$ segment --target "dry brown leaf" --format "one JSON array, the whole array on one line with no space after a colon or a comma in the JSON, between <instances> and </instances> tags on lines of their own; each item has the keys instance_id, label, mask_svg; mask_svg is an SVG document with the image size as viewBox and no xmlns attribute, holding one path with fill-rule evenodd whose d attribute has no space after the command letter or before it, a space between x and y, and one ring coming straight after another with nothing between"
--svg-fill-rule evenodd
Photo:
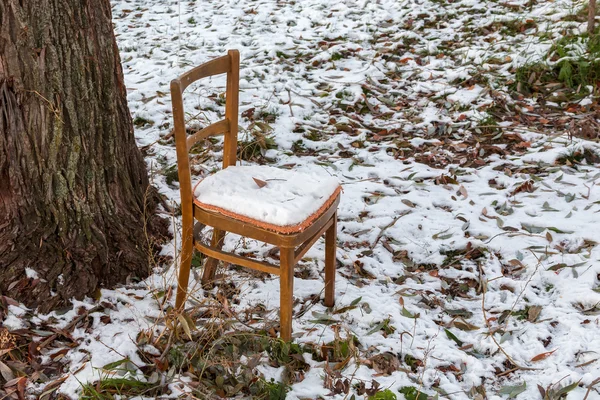
<instances>
[{"instance_id":1,"label":"dry brown leaf","mask_svg":"<svg viewBox=\"0 0 600 400\"><path fill-rule=\"evenodd\" d=\"M531 306L528 310L528 318L527 318L529 322L535 322L539 316L542 310L542 306Z\"/></svg>"},{"instance_id":2,"label":"dry brown leaf","mask_svg":"<svg viewBox=\"0 0 600 400\"><path fill-rule=\"evenodd\" d=\"M409 207L414 208L415 206L415 204L411 202L412 201L406 199L402 199L401 202Z\"/></svg>"},{"instance_id":3,"label":"dry brown leaf","mask_svg":"<svg viewBox=\"0 0 600 400\"><path fill-rule=\"evenodd\" d=\"M523 263L517 259L512 259L508 261L509 264L514 267L518 267L525 268L525 264L524 266Z\"/></svg>"},{"instance_id":4,"label":"dry brown leaf","mask_svg":"<svg viewBox=\"0 0 600 400\"><path fill-rule=\"evenodd\" d=\"M364 270L364 265L361 261L357 260L354 263L354 268L356 273L360 276L364 277L368 279L376 279L376 276L374 275L370 272L365 269Z\"/></svg>"},{"instance_id":5,"label":"dry brown leaf","mask_svg":"<svg viewBox=\"0 0 600 400\"><path fill-rule=\"evenodd\" d=\"M401 365L399 360L395 354L388 352L379 354L372 357L368 360L372 363L372 368L378 373L384 375L390 375L395 372L399 370Z\"/></svg>"},{"instance_id":6,"label":"dry brown leaf","mask_svg":"<svg viewBox=\"0 0 600 400\"><path fill-rule=\"evenodd\" d=\"M548 357L554 353L557 349L551 351L542 353L535 356L531 359L532 362L536 362L544 359Z\"/></svg>"},{"instance_id":7,"label":"dry brown leaf","mask_svg":"<svg viewBox=\"0 0 600 400\"><path fill-rule=\"evenodd\" d=\"M458 182L455 178L443 174L435 178L435 184L440 185L458 184Z\"/></svg>"},{"instance_id":8,"label":"dry brown leaf","mask_svg":"<svg viewBox=\"0 0 600 400\"><path fill-rule=\"evenodd\" d=\"M15 377L11 369L5 364L1 361L0 362L0 374L4 379L6 382L13 380Z\"/></svg>"},{"instance_id":9,"label":"dry brown leaf","mask_svg":"<svg viewBox=\"0 0 600 400\"><path fill-rule=\"evenodd\" d=\"M473 325L461 318L454 321L454 326L459 329L465 331L472 331L480 329L478 326Z\"/></svg>"},{"instance_id":10,"label":"dry brown leaf","mask_svg":"<svg viewBox=\"0 0 600 400\"><path fill-rule=\"evenodd\" d=\"M262 188L267 185L267 182L253 177L253 179L259 188Z\"/></svg>"},{"instance_id":11,"label":"dry brown leaf","mask_svg":"<svg viewBox=\"0 0 600 400\"><path fill-rule=\"evenodd\" d=\"M352 358L353 358L351 354L350 356L340 362L336 363L333 367L334 372L335 371L344 369Z\"/></svg>"},{"instance_id":12,"label":"dry brown leaf","mask_svg":"<svg viewBox=\"0 0 600 400\"><path fill-rule=\"evenodd\" d=\"M530 193L536 190L533 180L528 180L520 185L511 192L512 197L513 196L519 193L524 192L528 192Z\"/></svg>"}]
</instances>

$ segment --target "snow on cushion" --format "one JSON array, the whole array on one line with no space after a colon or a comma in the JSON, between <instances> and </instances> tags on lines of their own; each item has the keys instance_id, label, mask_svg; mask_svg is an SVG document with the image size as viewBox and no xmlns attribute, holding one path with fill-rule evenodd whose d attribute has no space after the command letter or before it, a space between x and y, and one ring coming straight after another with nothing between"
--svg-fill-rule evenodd
<instances>
[{"instance_id":1,"label":"snow on cushion","mask_svg":"<svg viewBox=\"0 0 600 400\"><path fill-rule=\"evenodd\" d=\"M268 229L283 233L300 232L323 213L333 202L341 190L339 183L336 179L327 175L304 173L265 166L231 166L199 181L194 188L195 204L201 208L220 213L247 222L251 222Z\"/></svg>"}]
</instances>

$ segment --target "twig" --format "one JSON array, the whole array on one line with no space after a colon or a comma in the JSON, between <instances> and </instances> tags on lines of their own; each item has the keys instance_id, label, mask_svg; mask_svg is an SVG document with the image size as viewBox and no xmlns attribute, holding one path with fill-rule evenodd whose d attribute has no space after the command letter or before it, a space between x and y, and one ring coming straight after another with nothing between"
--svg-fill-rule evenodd
<instances>
[{"instance_id":1,"label":"twig","mask_svg":"<svg viewBox=\"0 0 600 400\"><path fill-rule=\"evenodd\" d=\"M295 117L294 116L292 108L292 104L291 93L290 89L287 89L289 99L287 103L289 107L290 111L290 113L291 117Z\"/></svg>"},{"instance_id":2,"label":"twig","mask_svg":"<svg viewBox=\"0 0 600 400\"><path fill-rule=\"evenodd\" d=\"M502 372L496 375L497 377L501 377L507 375L511 373L519 370L523 368L520 367L516 367Z\"/></svg>"},{"instance_id":3,"label":"twig","mask_svg":"<svg viewBox=\"0 0 600 400\"><path fill-rule=\"evenodd\" d=\"M543 238L543 236L535 234L526 233L518 232L512 232L509 231L505 232L499 233L490 238L483 242L484 244L488 244L494 239L499 236L506 235L510 235L510 237L519 236L538 237Z\"/></svg>"},{"instance_id":4,"label":"twig","mask_svg":"<svg viewBox=\"0 0 600 400\"><path fill-rule=\"evenodd\" d=\"M592 388L597 384L600 383L600 378L598 378L592 382L591 383L588 387L588 389L584 398L583 399L583 400L587 400L588 397L591 392Z\"/></svg>"},{"instance_id":5,"label":"twig","mask_svg":"<svg viewBox=\"0 0 600 400\"><path fill-rule=\"evenodd\" d=\"M595 28L595 24L596 4L596 0L589 0L588 9L588 18L587 29L589 36L593 35Z\"/></svg>"},{"instance_id":6,"label":"twig","mask_svg":"<svg viewBox=\"0 0 600 400\"><path fill-rule=\"evenodd\" d=\"M323 105L317 101L310 97L297 92L290 89L293 93L301 97L303 97L307 99L320 108L323 109Z\"/></svg>"},{"instance_id":7,"label":"twig","mask_svg":"<svg viewBox=\"0 0 600 400\"><path fill-rule=\"evenodd\" d=\"M352 382L355 378L357 372L360 367L360 363L356 363L356 367L351 376L350 377L349 382L349 386L350 386ZM350 394L350 392L349 390L347 394L346 392L346 395L343 400L346 400Z\"/></svg>"},{"instance_id":8,"label":"twig","mask_svg":"<svg viewBox=\"0 0 600 400\"><path fill-rule=\"evenodd\" d=\"M591 188L594 186L595 182L592 182L591 186L588 187L584 182L583 184L588 190L588 191L587 195L583 195L582 193L582 197L588 201L591 193Z\"/></svg>"},{"instance_id":9,"label":"twig","mask_svg":"<svg viewBox=\"0 0 600 400\"><path fill-rule=\"evenodd\" d=\"M438 326L438 330L429 340L427 344L427 347L424 353L423 360L423 365L421 373L419 377L419 387L417 391L417 397L420 397L421 393L421 389L423 388L424 375L426 371L427 366L427 362L430 354L435 348L435 346L431 347L432 342L436 339L439 334L441 327Z\"/></svg>"},{"instance_id":10,"label":"twig","mask_svg":"<svg viewBox=\"0 0 600 400\"><path fill-rule=\"evenodd\" d=\"M372 177L374 178L367 178L359 180L347 182L342 182L341 185L345 185L359 183L367 181L377 181L381 179L377 177Z\"/></svg>"},{"instance_id":11,"label":"twig","mask_svg":"<svg viewBox=\"0 0 600 400\"><path fill-rule=\"evenodd\" d=\"M102 341L103 340L98 339L99 342L106 347L117 354L124 359L126 359L136 367L140 370L141 366L132 361L131 358L123 354L117 350L115 348L108 345ZM131 339L133 338L129 337L131 341ZM137 344L136 342L136 346L137 348Z\"/></svg>"},{"instance_id":12,"label":"twig","mask_svg":"<svg viewBox=\"0 0 600 400\"><path fill-rule=\"evenodd\" d=\"M155 141L147 145L140 147L140 150L145 151L147 150L155 144L162 140L167 140L171 138L174 135L175 131L173 128L168 134L163 137L161 137Z\"/></svg>"},{"instance_id":13,"label":"twig","mask_svg":"<svg viewBox=\"0 0 600 400\"><path fill-rule=\"evenodd\" d=\"M488 329L489 334L492 340L498 348L505 356L510 363L516 367L509 372L504 370L505 374L519 370L535 370L534 368L524 367L521 366L517 363L514 360L504 349L498 342L494 336L494 333L490 325L485 308L485 295L487 291L487 283L482 288L482 300L481 307L485 324ZM480 275L483 278L484 275L482 265L479 263Z\"/></svg>"},{"instance_id":14,"label":"twig","mask_svg":"<svg viewBox=\"0 0 600 400\"><path fill-rule=\"evenodd\" d=\"M541 261L534 252L530 250L532 254L536 259L538 261L535 268L534 272L531 275L518 295L510 310L510 311L506 319L503 330L506 331L508 324L509 319L513 312L516 306L520 299L523 295L525 290L539 269L539 267L541 263Z\"/></svg>"},{"instance_id":15,"label":"twig","mask_svg":"<svg viewBox=\"0 0 600 400\"><path fill-rule=\"evenodd\" d=\"M174 326L173 330L170 331L169 337L165 346L165 348L159 359L160 361L164 360L168 353L171 347L173 340L174 335L176 328L176 326Z\"/></svg>"},{"instance_id":16,"label":"twig","mask_svg":"<svg viewBox=\"0 0 600 400\"><path fill-rule=\"evenodd\" d=\"M98 311L103 310L105 306L99 305L87 310L76 318L70 323L65 327L64 331L69 331L75 327L79 322L91 314ZM57 332L43 341L37 346L37 350L39 351L46 346L56 339L59 335Z\"/></svg>"},{"instance_id":17,"label":"twig","mask_svg":"<svg viewBox=\"0 0 600 400\"><path fill-rule=\"evenodd\" d=\"M372 245L371 245L370 249L373 250L374 248L378 243L387 229L391 227L402 217L410 213L412 211L404 211L394 218L393 221L381 229L376 239Z\"/></svg>"}]
</instances>

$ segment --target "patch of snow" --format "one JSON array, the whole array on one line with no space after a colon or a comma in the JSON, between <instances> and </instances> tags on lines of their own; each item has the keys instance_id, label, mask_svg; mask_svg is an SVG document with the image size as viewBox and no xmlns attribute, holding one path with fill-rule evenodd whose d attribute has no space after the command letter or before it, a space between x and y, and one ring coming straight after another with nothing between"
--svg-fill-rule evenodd
<instances>
[{"instance_id":1,"label":"patch of snow","mask_svg":"<svg viewBox=\"0 0 600 400\"><path fill-rule=\"evenodd\" d=\"M201 203L213 206L266 223L281 226L299 225L320 209L329 199L339 186L338 180L330 176L324 171L319 174L312 174L264 166L231 166L205 178L195 187L195 198Z\"/></svg>"},{"instance_id":2,"label":"patch of snow","mask_svg":"<svg viewBox=\"0 0 600 400\"><path fill-rule=\"evenodd\" d=\"M38 279L39 277L38 273L34 270L31 268L27 267L25 270L27 278L34 279Z\"/></svg>"}]
</instances>

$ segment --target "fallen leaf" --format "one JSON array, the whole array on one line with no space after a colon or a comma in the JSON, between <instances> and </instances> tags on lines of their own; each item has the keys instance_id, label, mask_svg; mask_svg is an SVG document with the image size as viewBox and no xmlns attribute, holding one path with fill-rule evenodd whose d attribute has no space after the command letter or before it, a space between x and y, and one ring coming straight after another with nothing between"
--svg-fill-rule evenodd
<instances>
[{"instance_id":1,"label":"fallen leaf","mask_svg":"<svg viewBox=\"0 0 600 400\"><path fill-rule=\"evenodd\" d=\"M343 313L347 311L351 310L357 307L359 303L362 299L362 296L361 296L352 301L349 306L346 306L339 309L337 309L332 313L334 314L338 314Z\"/></svg>"},{"instance_id":2,"label":"fallen leaf","mask_svg":"<svg viewBox=\"0 0 600 400\"><path fill-rule=\"evenodd\" d=\"M377 373L385 375L390 375L395 372L399 370L401 365L400 362L395 354L388 352L380 354L374 356L369 359L372 365L372 367Z\"/></svg>"},{"instance_id":3,"label":"fallen leaf","mask_svg":"<svg viewBox=\"0 0 600 400\"><path fill-rule=\"evenodd\" d=\"M508 385L504 386L500 389L499 394L506 395L508 395L508 399L512 399L515 398L521 393L525 391L527 387L526 382L524 382L520 385L510 386Z\"/></svg>"},{"instance_id":4,"label":"fallen leaf","mask_svg":"<svg viewBox=\"0 0 600 400\"><path fill-rule=\"evenodd\" d=\"M420 314L418 313L412 314L414 313L409 312L404 306L401 312L401 315L408 318L415 319L419 318Z\"/></svg>"},{"instance_id":5,"label":"fallen leaf","mask_svg":"<svg viewBox=\"0 0 600 400\"><path fill-rule=\"evenodd\" d=\"M314 311L311 315L316 319L310 320L311 323L328 325L340 322L338 320L325 313L322 313Z\"/></svg>"},{"instance_id":6,"label":"fallen leaf","mask_svg":"<svg viewBox=\"0 0 600 400\"><path fill-rule=\"evenodd\" d=\"M180 313L177 317L182 326L183 329L190 340L193 340L190 326L188 323L188 322L185 317L181 314Z\"/></svg>"},{"instance_id":7,"label":"fallen leaf","mask_svg":"<svg viewBox=\"0 0 600 400\"><path fill-rule=\"evenodd\" d=\"M522 229L526 230L528 232L533 234L537 234L541 233L548 228L544 227L536 226L529 224L525 223L521 223Z\"/></svg>"},{"instance_id":8,"label":"fallen leaf","mask_svg":"<svg viewBox=\"0 0 600 400\"><path fill-rule=\"evenodd\" d=\"M0 374L4 379L6 382L13 380L15 377L11 369L5 364L1 361L0 362Z\"/></svg>"},{"instance_id":9,"label":"fallen leaf","mask_svg":"<svg viewBox=\"0 0 600 400\"><path fill-rule=\"evenodd\" d=\"M528 311L528 316L527 318L529 322L535 322L539 316L542 310L542 306L531 306Z\"/></svg>"},{"instance_id":10,"label":"fallen leaf","mask_svg":"<svg viewBox=\"0 0 600 400\"><path fill-rule=\"evenodd\" d=\"M472 331L480 329L479 327L469 323L463 319L458 319L454 321L454 326L459 329L465 331Z\"/></svg>"},{"instance_id":11,"label":"fallen leaf","mask_svg":"<svg viewBox=\"0 0 600 400\"><path fill-rule=\"evenodd\" d=\"M530 360L533 362L535 362L540 361L548 357L554 353L557 349L551 351L542 353L535 356Z\"/></svg>"},{"instance_id":12,"label":"fallen leaf","mask_svg":"<svg viewBox=\"0 0 600 400\"><path fill-rule=\"evenodd\" d=\"M578 387L579 384L581 380L580 380L568 385L567 385L563 387L559 390L556 393L557 398L561 398L571 391Z\"/></svg>"},{"instance_id":13,"label":"fallen leaf","mask_svg":"<svg viewBox=\"0 0 600 400\"><path fill-rule=\"evenodd\" d=\"M462 347L464 343L459 339L451 332L447 329L444 330L449 339L454 341L458 346Z\"/></svg>"},{"instance_id":14,"label":"fallen leaf","mask_svg":"<svg viewBox=\"0 0 600 400\"><path fill-rule=\"evenodd\" d=\"M262 188L267 185L267 182L253 177L253 179L259 188Z\"/></svg>"},{"instance_id":15,"label":"fallen leaf","mask_svg":"<svg viewBox=\"0 0 600 400\"><path fill-rule=\"evenodd\" d=\"M402 199L401 202L406 205L412 208L416 207L415 206L415 204L411 202L412 201L406 199Z\"/></svg>"},{"instance_id":16,"label":"fallen leaf","mask_svg":"<svg viewBox=\"0 0 600 400\"><path fill-rule=\"evenodd\" d=\"M531 193L531 192L535 191L536 188L535 188L533 180L529 180L527 181L526 181L521 184L510 193L511 196L514 196L519 193L523 192L527 192Z\"/></svg>"}]
</instances>

